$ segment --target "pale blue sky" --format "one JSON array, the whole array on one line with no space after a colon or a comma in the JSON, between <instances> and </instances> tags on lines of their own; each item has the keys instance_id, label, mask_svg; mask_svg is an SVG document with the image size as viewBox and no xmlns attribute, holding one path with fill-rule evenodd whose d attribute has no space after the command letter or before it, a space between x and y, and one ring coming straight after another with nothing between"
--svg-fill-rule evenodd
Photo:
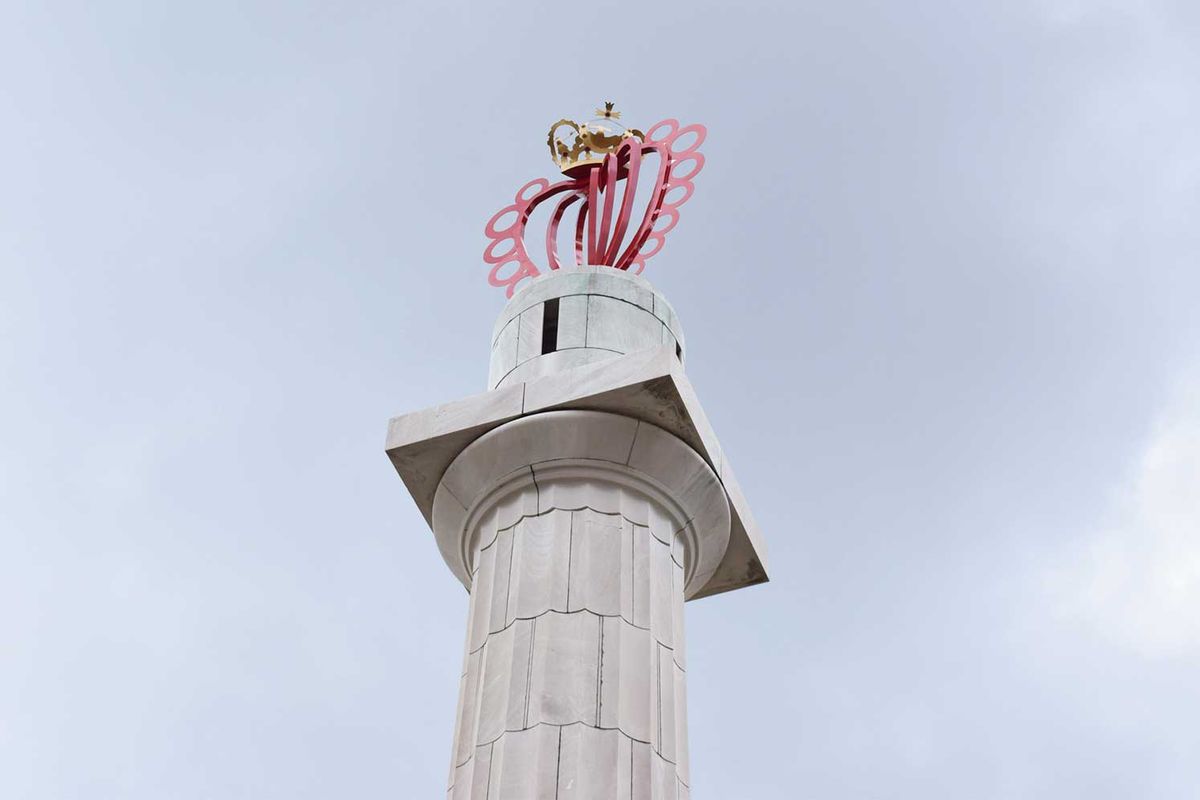
<instances>
[{"instance_id":1,"label":"pale blue sky","mask_svg":"<svg viewBox=\"0 0 1200 800\"><path fill-rule=\"evenodd\" d=\"M688 371L739 475L771 549L773 583L688 605L693 796L718 800L1195 798L1200 776L1200 5L1183 2L650 3L645 6L489 3L7 3L0 9L0 796L17 800L228 800L441 797L448 762L467 601L381 449L388 417L484 389L491 327L504 297L485 282L482 226L526 179L553 173L543 142L548 123L612 99L641 127L667 115L708 124L707 163L680 225L644 274L672 299L689 337Z\"/></svg>"}]
</instances>

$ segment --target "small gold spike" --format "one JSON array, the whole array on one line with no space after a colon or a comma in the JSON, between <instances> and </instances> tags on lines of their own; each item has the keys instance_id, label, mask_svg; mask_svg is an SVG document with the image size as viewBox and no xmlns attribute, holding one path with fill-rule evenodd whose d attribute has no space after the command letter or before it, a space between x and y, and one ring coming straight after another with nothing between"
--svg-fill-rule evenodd
<instances>
[{"instance_id":1,"label":"small gold spike","mask_svg":"<svg viewBox=\"0 0 1200 800\"><path fill-rule=\"evenodd\" d=\"M610 101L605 101L605 109L596 109L595 113L599 116L609 119L620 119L621 115L621 112L613 110L615 103Z\"/></svg>"}]
</instances>

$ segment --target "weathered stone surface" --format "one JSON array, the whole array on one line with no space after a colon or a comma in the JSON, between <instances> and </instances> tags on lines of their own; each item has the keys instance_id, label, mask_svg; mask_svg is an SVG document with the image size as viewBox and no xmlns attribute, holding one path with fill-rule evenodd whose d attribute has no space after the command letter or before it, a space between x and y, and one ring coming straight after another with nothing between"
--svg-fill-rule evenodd
<instances>
[{"instance_id":1,"label":"weathered stone surface","mask_svg":"<svg viewBox=\"0 0 1200 800\"><path fill-rule=\"evenodd\" d=\"M616 515L600 514L589 508L573 511L570 535L570 586L573 590L568 599L568 611L588 610L598 615L619 616L622 609L623 595L621 587L624 538L622 534L622 518Z\"/></svg>"},{"instance_id":2,"label":"weathered stone surface","mask_svg":"<svg viewBox=\"0 0 1200 800\"><path fill-rule=\"evenodd\" d=\"M511 562L511 574L507 608L507 620L536 618L551 610L566 613L568 609L568 594L571 545L571 512L566 510L554 510L545 514L525 518L515 526Z\"/></svg>"},{"instance_id":3,"label":"weathered stone surface","mask_svg":"<svg viewBox=\"0 0 1200 800\"><path fill-rule=\"evenodd\" d=\"M587 365L611 360L623 354L615 351L596 347L586 348L581 345L579 347L564 349L524 361L502 377L502 382L506 385L532 381L544 376Z\"/></svg>"},{"instance_id":4,"label":"weathered stone surface","mask_svg":"<svg viewBox=\"0 0 1200 800\"><path fill-rule=\"evenodd\" d=\"M543 319L542 307L538 306L530 309L520 315L517 321L518 330L516 364L520 364L541 355Z\"/></svg>"},{"instance_id":5,"label":"weathered stone surface","mask_svg":"<svg viewBox=\"0 0 1200 800\"><path fill-rule=\"evenodd\" d=\"M631 740L616 730L603 730L582 725L573 725L562 728L557 800L630 800L632 791L631 760Z\"/></svg>"},{"instance_id":6,"label":"weathered stone surface","mask_svg":"<svg viewBox=\"0 0 1200 800\"><path fill-rule=\"evenodd\" d=\"M600 727L617 729L634 739L647 742L651 739L652 721L657 715L651 703L651 694L653 642L649 631L635 626L624 619L611 617L604 620L602 652L600 722Z\"/></svg>"},{"instance_id":7,"label":"weathered stone surface","mask_svg":"<svg viewBox=\"0 0 1200 800\"><path fill-rule=\"evenodd\" d=\"M507 733L492 745L490 780L490 789L487 795L472 795L471 800L544 800L556 800L560 738L560 727L541 725L526 730Z\"/></svg>"},{"instance_id":8,"label":"weathered stone surface","mask_svg":"<svg viewBox=\"0 0 1200 800\"><path fill-rule=\"evenodd\" d=\"M577 612L573 614L548 613L535 620L528 711L528 724L544 723L564 725L580 722L595 727L597 718L599 683L599 663L601 618L588 612Z\"/></svg>"},{"instance_id":9,"label":"weathered stone surface","mask_svg":"<svg viewBox=\"0 0 1200 800\"><path fill-rule=\"evenodd\" d=\"M645 349L652 349L662 343L664 326L660 320L649 311L621 300L599 295L592 295L588 297L585 346L607 349L623 354Z\"/></svg>"},{"instance_id":10,"label":"weathered stone surface","mask_svg":"<svg viewBox=\"0 0 1200 800\"><path fill-rule=\"evenodd\" d=\"M518 353L519 317L507 322L493 343L489 363L489 374L504 376L517 366Z\"/></svg>"},{"instance_id":11,"label":"weathered stone surface","mask_svg":"<svg viewBox=\"0 0 1200 800\"><path fill-rule=\"evenodd\" d=\"M557 345L558 350L568 350L572 348L584 348L586 341L586 328L588 295L583 295L564 296L560 300Z\"/></svg>"},{"instance_id":12,"label":"weathered stone surface","mask_svg":"<svg viewBox=\"0 0 1200 800\"><path fill-rule=\"evenodd\" d=\"M482 651L480 707L476 731L471 738L477 747L496 741L507 731L520 730L526 727L525 709L529 686L529 672L533 631L533 620L518 620L511 626L489 637Z\"/></svg>"}]
</instances>

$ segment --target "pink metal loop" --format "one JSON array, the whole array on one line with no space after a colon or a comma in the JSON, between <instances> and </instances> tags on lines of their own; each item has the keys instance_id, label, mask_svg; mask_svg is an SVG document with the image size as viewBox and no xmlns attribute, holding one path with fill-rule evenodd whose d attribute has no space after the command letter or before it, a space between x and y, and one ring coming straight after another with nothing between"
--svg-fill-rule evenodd
<instances>
[{"instance_id":1,"label":"pink metal loop","mask_svg":"<svg viewBox=\"0 0 1200 800\"><path fill-rule=\"evenodd\" d=\"M646 245L635 261L639 261L644 265L645 261L660 251L664 245L666 240L664 232L652 232L647 239Z\"/></svg>"},{"instance_id":2,"label":"pink metal loop","mask_svg":"<svg viewBox=\"0 0 1200 800\"><path fill-rule=\"evenodd\" d=\"M515 258L508 261L502 261L493 266L488 277L489 283L494 286L506 288L506 295L511 298L518 282L526 277L534 277L538 274L535 267L529 262L523 262ZM499 274L500 268L507 264L518 264L517 268L508 278L501 278Z\"/></svg>"},{"instance_id":3,"label":"pink metal loop","mask_svg":"<svg viewBox=\"0 0 1200 800\"><path fill-rule=\"evenodd\" d=\"M694 183L689 181L669 186L664 201L665 205L677 208L687 202L691 197L694 192ZM672 193L675 193L682 188L682 196L677 196L676 199L672 199Z\"/></svg>"},{"instance_id":4,"label":"pink metal loop","mask_svg":"<svg viewBox=\"0 0 1200 800\"><path fill-rule=\"evenodd\" d=\"M538 194L546 190L550 185L549 181L543 178L538 178L527 183L518 190L515 201L518 205L531 203ZM536 191L528 197L526 197L528 190L536 187Z\"/></svg>"},{"instance_id":5,"label":"pink metal loop","mask_svg":"<svg viewBox=\"0 0 1200 800\"><path fill-rule=\"evenodd\" d=\"M496 263L504 260L511 256L517 251L518 243L516 238L511 236L497 238L492 241L485 250L484 255L484 261L487 263ZM497 245L505 244L506 243L510 244L510 248L502 253L497 254L494 251Z\"/></svg>"},{"instance_id":6,"label":"pink metal loop","mask_svg":"<svg viewBox=\"0 0 1200 800\"><path fill-rule=\"evenodd\" d=\"M490 219L485 228L485 235L492 239L508 237L510 231L513 231L521 221L521 216L519 207L515 205L504 207L499 211ZM507 214L513 214L513 222L502 230L496 230L495 225Z\"/></svg>"},{"instance_id":7,"label":"pink metal loop","mask_svg":"<svg viewBox=\"0 0 1200 800\"><path fill-rule=\"evenodd\" d=\"M679 218L679 214L676 208L671 206L664 206L655 222L652 232L653 235L664 236L678 224ZM664 219L669 219L669 223L661 226L657 223ZM643 258L649 258L651 254L643 254Z\"/></svg>"},{"instance_id":8,"label":"pink metal loop","mask_svg":"<svg viewBox=\"0 0 1200 800\"><path fill-rule=\"evenodd\" d=\"M679 129L673 134L669 136L670 144L670 148L672 155L677 157L696 152L706 139L707 130L703 125L694 124ZM681 150L676 150L673 145L685 136L692 133L696 134L696 141L691 145Z\"/></svg>"},{"instance_id":9,"label":"pink metal loop","mask_svg":"<svg viewBox=\"0 0 1200 800\"><path fill-rule=\"evenodd\" d=\"M682 183L689 181L703 168L705 161L704 156L699 153L690 153L673 159L673 167L672 171L675 181ZM683 175L679 165L690 163L695 164L694 168L684 174Z\"/></svg>"},{"instance_id":10,"label":"pink metal loop","mask_svg":"<svg viewBox=\"0 0 1200 800\"><path fill-rule=\"evenodd\" d=\"M646 132L644 140L647 144L662 142L666 140L673 140L679 130L680 123L676 119L668 118L657 123L648 130ZM669 126L671 131L663 136L656 135L660 128Z\"/></svg>"}]
</instances>

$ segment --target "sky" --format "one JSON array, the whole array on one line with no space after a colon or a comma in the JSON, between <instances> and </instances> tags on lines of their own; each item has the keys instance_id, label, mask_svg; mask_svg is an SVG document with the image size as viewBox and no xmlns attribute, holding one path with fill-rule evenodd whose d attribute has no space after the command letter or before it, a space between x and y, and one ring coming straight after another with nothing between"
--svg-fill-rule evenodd
<instances>
[{"instance_id":1,"label":"sky","mask_svg":"<svg viewBox=\"0 0 1200 800\"><path fill-rule=\"evenodd\" d=\"M1186 2L651 2L636 7L527 3L7 2L0 6L0 795L15 800L240 800L443 796L468 600L382 450L388 418L485 390L491 329L505 298L485 281L483 225L527 179L553 176L544 141L548 124L612 100L638 128L668 116L708 125L707 164L671 238L643 274L672 300L688 336L688 371L769 543L772 583L687 604L693 797L726 800L1196 798L1200 772L1200 5Z\"/></svg>"}]
</instances>

